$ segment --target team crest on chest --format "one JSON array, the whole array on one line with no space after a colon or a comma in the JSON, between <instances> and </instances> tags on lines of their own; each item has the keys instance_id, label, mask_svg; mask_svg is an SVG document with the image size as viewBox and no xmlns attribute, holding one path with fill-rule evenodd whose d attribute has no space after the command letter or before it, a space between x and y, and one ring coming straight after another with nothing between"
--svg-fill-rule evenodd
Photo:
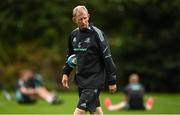
<instances>
[{"instance_id":1,"label":"team crest on chest","mask_svg":"<svg viewBox=\"0 0 180 115\"><path fill-rule=\"evenodd\" d=\"M84 42L86 43L90 43L90 37L87 37Z\"/></svg>"}]
</instances>

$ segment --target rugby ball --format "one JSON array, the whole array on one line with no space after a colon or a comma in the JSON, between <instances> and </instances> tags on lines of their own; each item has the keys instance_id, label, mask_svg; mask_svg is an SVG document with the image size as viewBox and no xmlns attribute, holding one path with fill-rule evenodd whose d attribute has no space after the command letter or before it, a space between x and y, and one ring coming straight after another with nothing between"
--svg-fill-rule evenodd
<instances>
[{"instance_id":1,"label":"rugby ball","mask_svg":"<svg viewBox=\"0 0 180 115\"><path fill-rule=\"evenodd\" d=\"M77 63L76 56L75 54L71 55L70 55L67 60L67 63L70 67L75 68Z\"/></svg>"}]
</instances>

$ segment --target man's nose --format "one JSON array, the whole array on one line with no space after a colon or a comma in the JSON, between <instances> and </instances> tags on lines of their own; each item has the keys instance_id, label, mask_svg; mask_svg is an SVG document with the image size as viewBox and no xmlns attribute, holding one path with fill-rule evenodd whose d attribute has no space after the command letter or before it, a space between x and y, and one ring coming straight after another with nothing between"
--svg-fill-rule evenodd
<instances>
[{"instance_id":1,"label":"man's nose","mask_svg":"<svg viewBox=\"0 0 180 115\"><path fill-rule=\"evenodd\" d=\"M85 24L86 23L85 19L82 19L82 23Z\"/></svg>"}]
</instances>

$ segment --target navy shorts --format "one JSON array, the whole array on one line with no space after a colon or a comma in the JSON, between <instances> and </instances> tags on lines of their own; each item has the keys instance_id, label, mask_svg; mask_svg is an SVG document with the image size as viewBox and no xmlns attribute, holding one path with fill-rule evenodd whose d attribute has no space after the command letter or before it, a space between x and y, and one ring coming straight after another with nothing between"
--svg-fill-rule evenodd
<instances>
[{"instance_id":1,"label":"navy shorts","mask_svg":"<svg viewBox=\"0 0 180 115\"><path fill-rule=\"evenodd\" d=\"M100 103L99 99L100 91L99 89L89 89L79 88L79 98L80 98L78 103L77 108L87 111L91 112L95 112L97 107L100 107Z\"/></svg>"},{"instance_id":2,"label":"navy shorts","mask_svg":"<svg viewBox=\"0 0 180 115\"><path fill-rule=\"evenodd\" d=\"M26 104L35 103L36 101L36 99L31 99L30 96L23 94L18 91L16 93L16 99L18 103L22 104Z\"/></svg>"}]
</instances>

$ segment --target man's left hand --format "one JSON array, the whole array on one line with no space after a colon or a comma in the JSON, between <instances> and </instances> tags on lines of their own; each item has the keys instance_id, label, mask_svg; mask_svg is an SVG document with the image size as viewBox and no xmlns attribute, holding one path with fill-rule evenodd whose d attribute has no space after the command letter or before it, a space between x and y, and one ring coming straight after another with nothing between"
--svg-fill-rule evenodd
<instances>
[{"instance_id":1,"label":"man's left hand","mask_svg":"<svg viewBox=\"0 0 180 115\"><path fill-rule=\"evenodd\" d=\"M117 88L116 84L112 85L109 85L109 87L108 85L110 93L112 93L116 92Z\"/></svg>"}]
</instances>

